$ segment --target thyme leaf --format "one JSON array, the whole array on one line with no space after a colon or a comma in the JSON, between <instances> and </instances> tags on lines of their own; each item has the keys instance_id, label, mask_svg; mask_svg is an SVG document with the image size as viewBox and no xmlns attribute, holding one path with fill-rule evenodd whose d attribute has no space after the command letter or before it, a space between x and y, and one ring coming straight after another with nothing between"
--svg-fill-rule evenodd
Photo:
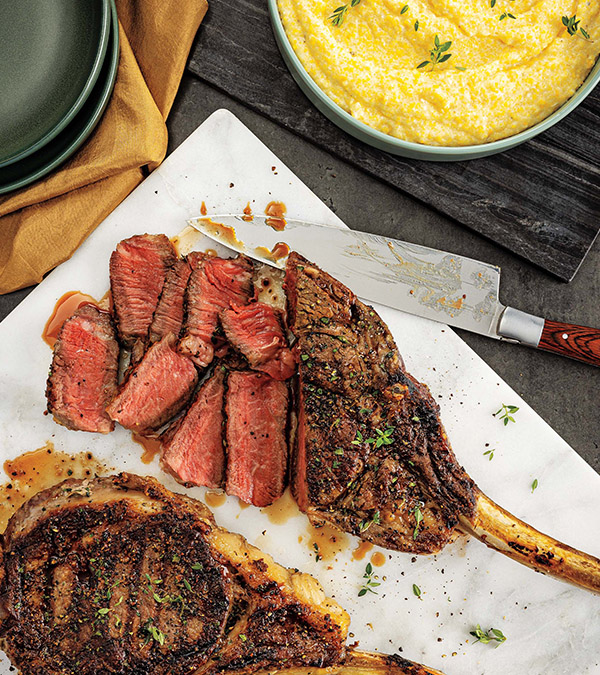
<instances>
[{"instance_id":1,"label":"thyme leaf","mask_svg":"<svg viewBox=\"0 0 600 675\"><path fill-rule=\"evenodd\" d=\"M449 41L441 43L438 35L436 33L434 40L434 45L430 52L430 56L429 60L424 61L417 66L417 69L423 68L431 64L431 71L433 71L436 65L443 63L452 57L452 53L447 53L453 43Z\"/></svg>"},{"instance_id":2,"label":"thyme leaf","mask_svg":"<svg viewBox=\"0 0 600 675\"><path fill-rule=\"evenodd\" d=\"M342 25L346 17L347 13L349 9L356 6L360 4L361 0L351 0L350 2L340 6L335 9L328 19L332 24L333 26L338 27Z\"/></svg>"},{"instance_id":3,"label":"thyme leaf","mask_svg":"<svg viewBox=\"0 0 600 675\"><path fill-rule=\"evenodd\" d=\"M487 631L482 630L478 623L473 631L469 633L478 639L476 641L486 644L495 641L498 643L496 646L506 641L506 638L501 631L497 629L491 628Z\"/></svg>"}]
</instances>

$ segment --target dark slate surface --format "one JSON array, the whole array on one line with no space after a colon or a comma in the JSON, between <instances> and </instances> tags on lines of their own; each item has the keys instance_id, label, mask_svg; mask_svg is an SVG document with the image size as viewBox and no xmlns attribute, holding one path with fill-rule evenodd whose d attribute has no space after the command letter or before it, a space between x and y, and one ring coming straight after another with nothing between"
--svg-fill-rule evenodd
<instances>
[{"instance_id":1,"label":"dark slate surface","mask_svg":"<svg viewBox=\"0 0 600 675\"><path fill-rule=\"evenodd\" d=\"M538 265L565 281L571 280L600 230L600 87L572 114L548 132L511 151L488 158L458 163L430 163L398 158L366 146L338 129L313 107L296 85L286 68L275 44L265 0L217 0L211 4L208 16L202 25L189 66L194 74L310 141L396 187ZM365 212L365 219L374 216Z\"/></svg>"}]
</instances>

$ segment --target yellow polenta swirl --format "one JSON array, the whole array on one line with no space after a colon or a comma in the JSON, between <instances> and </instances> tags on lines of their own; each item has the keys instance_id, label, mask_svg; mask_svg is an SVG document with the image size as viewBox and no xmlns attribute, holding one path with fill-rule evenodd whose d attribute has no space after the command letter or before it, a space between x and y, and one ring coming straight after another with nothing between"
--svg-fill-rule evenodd
<instances>
[{"instance_id":1,"label":"yellow polenta swirl","mask_svg":"<svg viewBox=\"0 0 600 675\"><path fill-rule=\"evenodd\" d=\"M315 82L332 100L359 120L380 131L405 140L438 146L456 146L484 143L514 135L547 117L574 94L589 72L600 52L600 0L497 0L491 8L491 0L362 0L353 8L348 0L278 0L281 17L292 47ZM416 67L430 58L436 34L441 44L451 40L450 58L441 64ZM345 1L349 4L342 23L336 27L330 17ZM561 18L575 15L579 21L577 33L570 35Z\"/></svg>"}]
</instances>

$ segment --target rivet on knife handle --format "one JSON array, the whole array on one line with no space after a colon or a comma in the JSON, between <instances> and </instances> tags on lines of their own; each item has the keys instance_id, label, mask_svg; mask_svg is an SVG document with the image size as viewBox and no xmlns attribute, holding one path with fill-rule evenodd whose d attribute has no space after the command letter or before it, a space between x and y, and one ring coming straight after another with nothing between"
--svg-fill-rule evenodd
<instances>
[{"instance_id":1,"label":"rivet on knife handle","mask_svg":"<svg viewBox=\"0 0 600 675\"><path fill-rule=\"evenodd\" d=\"M538 348L577 360L591 365L600 366L600 330L592 328L547 320L507 306L500 319L498 329L498 333L503 339Z\"/></svg>"}]
</instances>

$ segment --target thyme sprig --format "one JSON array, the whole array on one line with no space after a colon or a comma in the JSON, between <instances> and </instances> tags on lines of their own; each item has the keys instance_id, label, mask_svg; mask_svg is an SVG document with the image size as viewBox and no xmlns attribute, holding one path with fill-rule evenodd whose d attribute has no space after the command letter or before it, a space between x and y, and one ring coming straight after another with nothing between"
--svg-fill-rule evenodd
<instances>
[{"instance_id":1,"label":"thyme sprig","mask_svg":"<svg viewBox=\"0 0 600 675\"><path fill-rule=\"evenodd\" d=\"M449 41L441 43L438 35L436 33L434 40L434 46L430 51L430 59L422 62L417 67L417 69L423 68L431 64L431 71L433 71L436 65L443 63L452 57L452 53L443 53L448 51L453 43Z\"/></svg>"},{"instance_id":2,"label":"thyme sprig","mask_svg":"<svg viewBox=\"0 0 600 675\"><path fill-rule=\"evenodd\" d=\"M505 426L511 422L515 423L515 419L512 415L519 411L519 407L512 405L508 405L502 404L501 408L492 415L495 417L500 415L499 419L502 420Z\"/></svg>"},{"instance_id":3,"label":"thyme sprig","mask_svg":"<svg viewBox=\"0 0 600 675\"><path fill-rule=\"evenodd\" d=\"M487 644L494 641L498 643L496 646L506 641L507 638L503 634L500 630L494 628L490 628L487 632L482 630L478 623L473 631L470 631L470 634L477 638L476 642L480 642L484 644Z\"/></svg>"},{"instance_id":4,"label":"thyme sprig","mask_svg":"<svg viewBox=\"0 0 600 675\"><path fill-rule=\"evenodd\" d=\"M381 585L380 582L376 581L378 577L374 575L374 571L371 562L367 563L363 577L366 580L363 584L358 593L358 597L363 597L368 592L375 594L379 594L373 589Z\"/></svg>"},{"instance_id":5,"label":"thyme sprig","mask_svg":"<svg viewBox=\"0 0 600 675\"><path fill-rule=\"evenodd\" d=\"M370 528L372 524L380 524L381 522L380 515L380 511L376 511L370 519L365 519L360 523L359 528L359 532L362 533L366 531Z\"/></svg>"},{"instance_id":6,"label":"thyme sprig","mask_svg":"<svg viewBox=\"0 0 600 675\"><path fill-rule=\"evenodd\" d=\"M562 17L562 24L566 27L568 34L572 36L580 33L580 37L588 41L592 41L588 33L584 28L580 27L580 21L575 14L571 17L566 16L566 15Z\"/></svg>"},{"instance_id":7,"label":"thyme sprig","mask_svg":"<svg viewBox=\"0 0 600 675\"><path fill-rule=\"evenodd\" d=\"M336 8L331 15L328 20L330 20L333 26L337 27L341 26L345 19L347 13L349 9L354 7L360 4L361 0L351 0L350 3L347 3Z\"/></svg>"}]
</instances>

